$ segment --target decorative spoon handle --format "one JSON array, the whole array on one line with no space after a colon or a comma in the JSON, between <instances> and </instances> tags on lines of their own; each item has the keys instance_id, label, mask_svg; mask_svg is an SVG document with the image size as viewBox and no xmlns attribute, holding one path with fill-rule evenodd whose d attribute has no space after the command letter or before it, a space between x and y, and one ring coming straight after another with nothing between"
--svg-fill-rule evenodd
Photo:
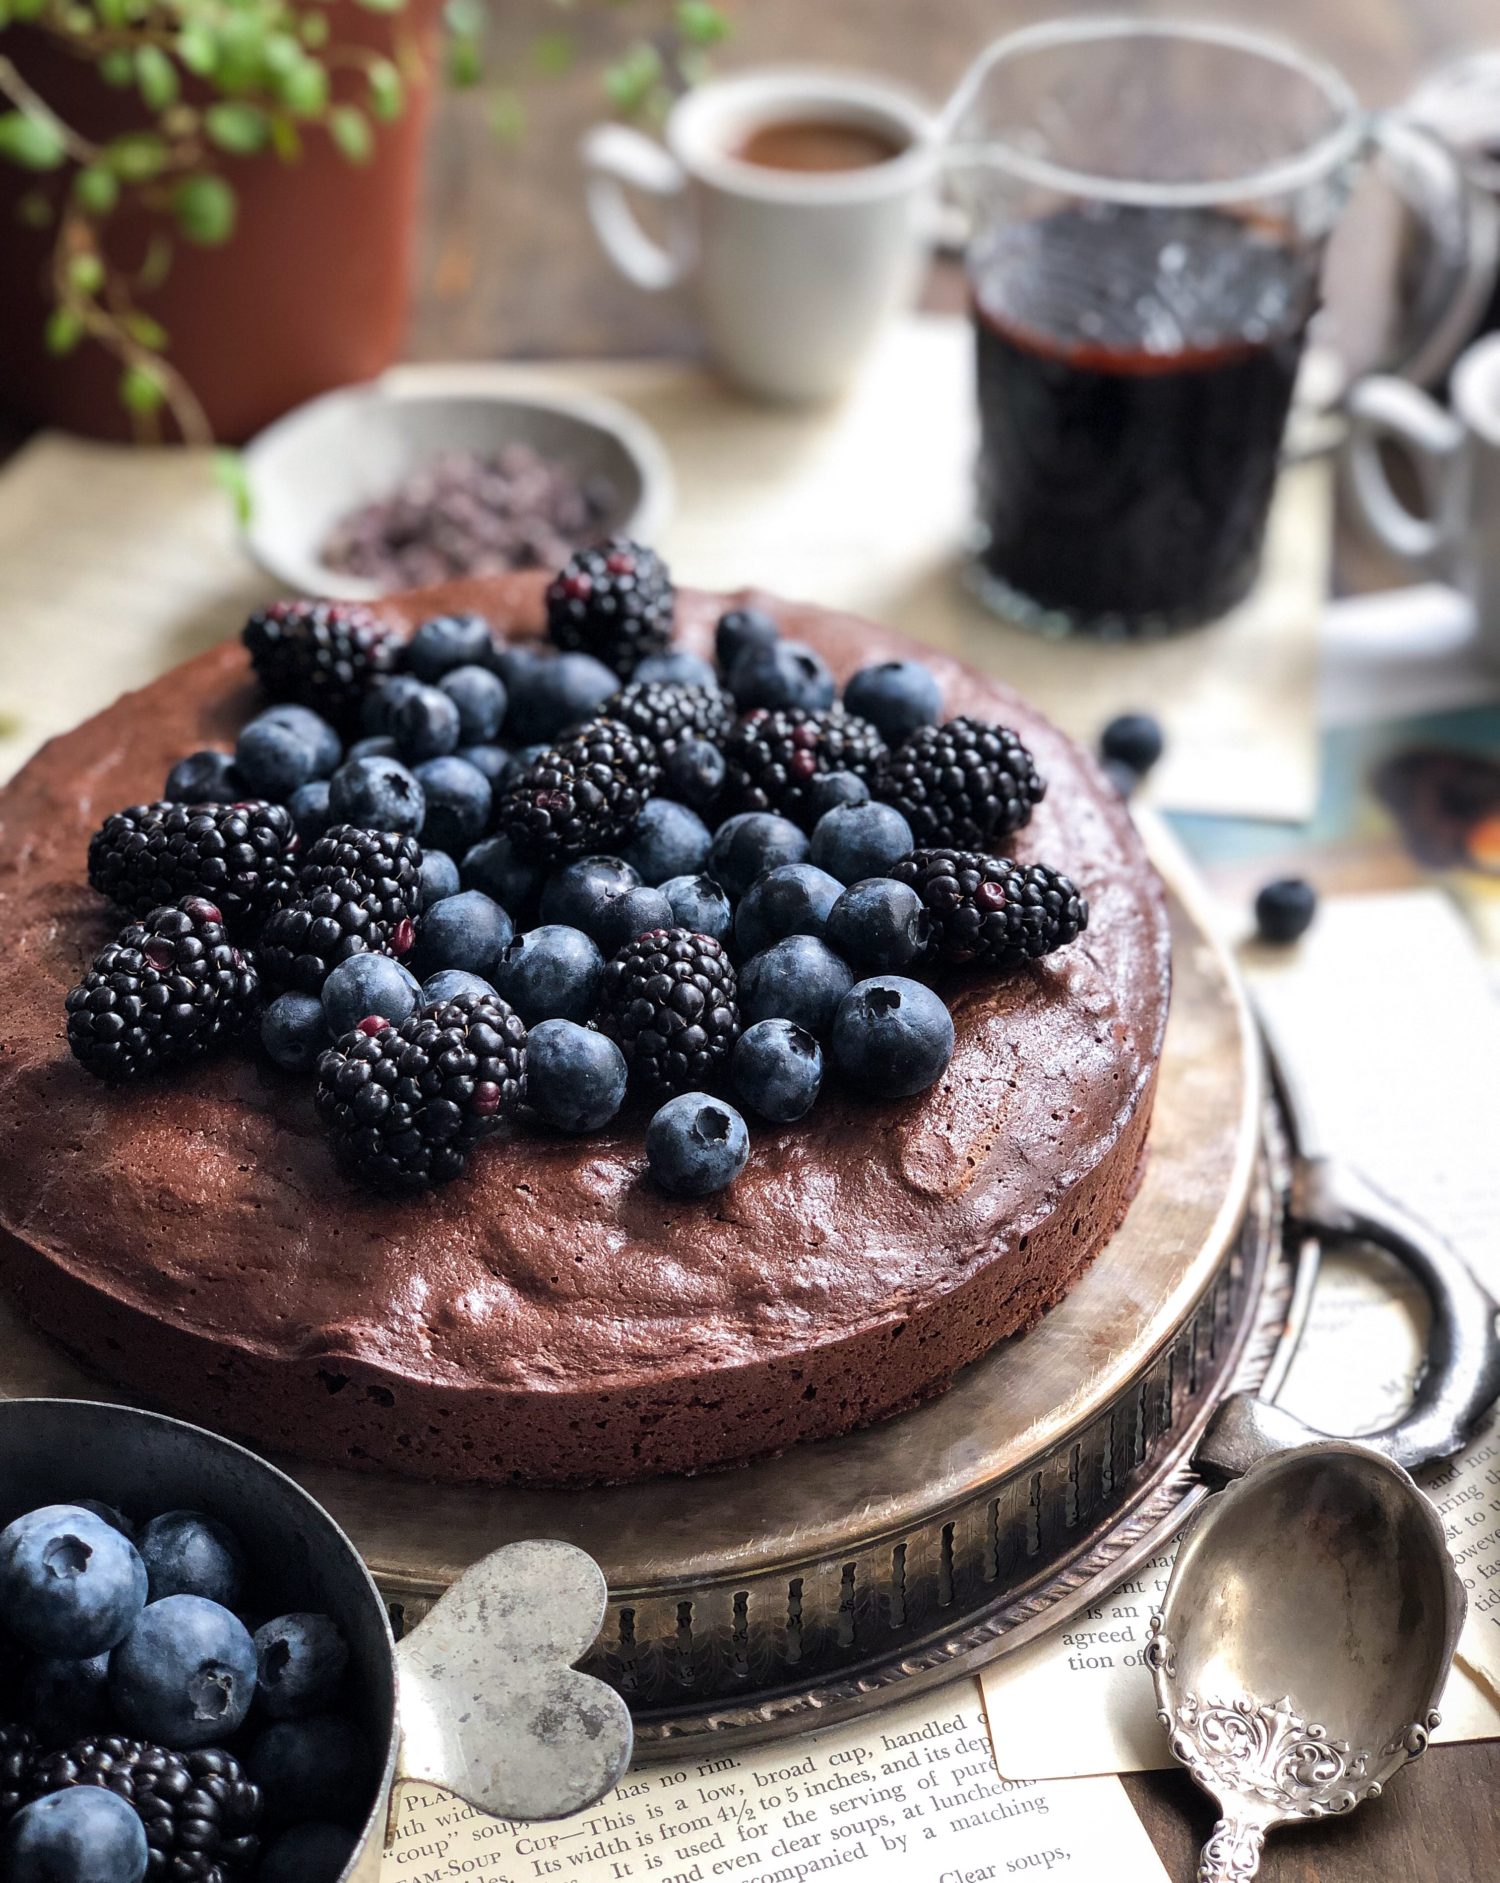
<instances>
[{"instance_id":1,"label":"decorative spoon handle","mask_svg":"<svg viewBox=\"0 0 1500 1883\"><path fill-rule=\"evenodd\" d=\"M1264 1831L1260 1826L1227 1816L1218 1821L1200 1856L1197 1883L1249 1883L1259 1875L1264 1842Z\"/></svg>"}]
</instances>

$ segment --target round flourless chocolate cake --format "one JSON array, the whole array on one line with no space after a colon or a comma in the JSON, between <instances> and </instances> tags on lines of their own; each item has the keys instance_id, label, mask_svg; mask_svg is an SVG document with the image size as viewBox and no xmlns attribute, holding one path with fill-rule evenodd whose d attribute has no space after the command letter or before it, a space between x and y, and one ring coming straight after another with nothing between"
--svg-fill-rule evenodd
<instances>
[{"instance_id":1,"label":"round flourless chocolate cake","mask_svg":"<svg viewBox=\"0 0 1500 1883\"><path fill-rule=\"evenodd\" d=\"M956 974L939 982L956 1024L956 1051L939 1084L912 1099L835 1089L800 1123L753 1126L750 1164L729 1189L704 1201L671 1200L644 1177L643 1112L582 1140L521 1128L480 1145L464 1178L415 1200L370 1196L339 1173L315 1116L311 1081L276 1072L250 1049L125 1089L101 1087L68 1054L63 997L119 923L85 881L88 837L110 811L155 797L174 759L202 745L229 745L259 699L238 643L212 650L44 747L0 797L0 1277L43 1328L110 1377L172 1411L302 1456L464 1482L588 1483L719 1467L878 1420L932 1396L1002 1337L1023 1331L1065 1294L1122 1220L1142 1167L1171 974L1164 901L1124 805L1087 756L998 682L859 619L755 597L822 652L840 679L873 660L921 654L942 682L945 714L970 713L1017 729L1049 784L1045 801L1007 849L1067 870L1090 900L1091 925L1073 946L1010 975ZM479 609L512 638L541 635L543 579L523 575L452 585L382 605L406 625L457 608ZM704 652L726 598L682 592L677 638Z\"/></svg>"}]
</instances>

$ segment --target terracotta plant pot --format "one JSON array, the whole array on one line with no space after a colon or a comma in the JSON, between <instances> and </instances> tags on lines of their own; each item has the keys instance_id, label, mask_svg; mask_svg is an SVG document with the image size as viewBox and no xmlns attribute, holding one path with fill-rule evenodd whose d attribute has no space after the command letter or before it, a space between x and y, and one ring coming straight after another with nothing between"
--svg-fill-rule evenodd
<instances>
[{"instance_id":1,"label":"terracotta plant pot","mask_svg":"<svg viewBox=\"0 0 1500 1883\"><path fill-rule=\"evenodd\" d=\"M339 154L325 130L306 127L301 158L289 164L270 154L222 159L223 174L235 185L240 211L228 244L205 248L177 238L166 279L137 300L169 334L168 356L201 401L217 439L238 443L302 400L382 371L399 353L407 315L423 142L430 110L439 0L411 0L405 12L391 17L340 0L329 8L332 42L393 53L398 33L421 49L424 75L408 75L406 108L394 122L376 124L374 155L361 165ZM88 341L64 359L50 357L43 342L52 231L22 227L17 206L27 192L52 183L0 161L0 403L23 417L98 437L128 438L131 423L118 398L119 363ZM33 31L17 28L0 35L0 46L63 119L96 141L146 124L135 95L103 86L90 66ZM110 219L105 238L112 263L138 268L160 223L132 212ZM348 74L335 84L335 96L359 97L362 81Z\"/></svg>"}]
</instances>

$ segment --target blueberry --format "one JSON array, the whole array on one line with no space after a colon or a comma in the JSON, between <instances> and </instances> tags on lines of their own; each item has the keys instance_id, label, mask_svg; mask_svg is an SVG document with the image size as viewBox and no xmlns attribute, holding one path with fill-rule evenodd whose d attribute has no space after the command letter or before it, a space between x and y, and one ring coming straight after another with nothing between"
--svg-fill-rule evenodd
<instances>
[{"instance_id":1,"label":"blueberry","mask_svg":"<svg viewBox=\"0 0 1500 1883\"><path fill-rule=\"evenodd\" d=\"M815 823L837 806L868 804L871 796L868 785L856 773L838 771L817 775L809 782L806 792L806 800Z\"/></svg>"},{"instance_id":2,"label":"blueberry","mask_svg":"<svg viewBox=\"0 0 1500 1883\"><path fill-rule=\"evenodd\" d=\"M389 956L367 952L349 957L329 971L321 992L321 1004L328 1034L337 1039L354 1028L365 1018L377 1014L397 1026L410 1016L422 1000L419 979L406 967Z\"/></svg>"},{"instance_id":3,"label":"blueberry","mask_svg":"<svg viewBox=\"0 0 1500 1883\"><path fill-rule=\"evenodd\" d=\"M288 807L305 851L331 824L330 805L331 787L327 779L314 779L299 787L288 800Z\"/></svg>"},{"instance_id":4,"label":"blueberry","mask_svg":"<svg viewBox=\"0 0 1500 1883\"><path fill-rule=\"evenodd\" d=\"M534 643L521 642L511 643L496 639L493 643L489 654L484 662L503 679L509 694L514 694L517 677L533 668L549 657L550 651Z\"/></svg>"},{"instance_id":5,"label":"blueberry","mask_svg":"<svg viewBox=\"0 0 1500 1883\"><path fill-rule=\"evenodd\" d=\"M514 932L513 920L502 906L479 890L469 889L445 899L425 913L418 926L412 961L413 971L423 980L441 968L458 968L494 982L494 972Z\"/></svg>"},{"instance_id":6,"label":"blueberry","mask_svg":"<svg viewBox=\"0 0 1500 1883\"><path fill-rule=\"evenodd\" d=\"M525 910L534 898L541 882L542 872L537 865L516 855L510 837L501 834L474 846L463 855L459 874L464 887L483 891L516 916Z\"/></svg>"},{"instance_id":7,"label":"blueberry","mask_svg":"<svg viewBox=\"0 0 1500 1883\"><path fill-rule=\"evenodd\" d=\"M609 901L601 911L596 924L596 938L605 956L611 955L641 935L674 925L671 903L659 888L644 885L629 890Z\"/></svg>"},{"instance_id":8,"label":"blueberry","mask_svg":"<svg viewBox=\"0 0 1500 1883\"><path fill-rule=\"evenodd\" d=\"M9 1632L25 1646L42 1655L90 1657L114 1646L134 1624L147 1597L146 1568L131 1541L92 1512L62 1504L43 1507L15 1520L0 1533L0 1613Z\"/></svg>"},{"instance_id":9,"label":"blueberry","mask_svg":"<svg viewBox=\"0 0 1500 1883\"><path fill-rule=\"evenodd\" d=\"M256 1688L256 1659L253 1641L241 1622L223 1606L194 1594L176 1594L146 1605L130 1632L110 1656L111 1694L122 1721L135 1735L183 1750L223 1741L243 1724Z\"/></svg>"},{"instance_id":10,"label":"blueberry","mask_svg":"<svg viewBox=\"0 0 1500 1883\"><path fill-rule=\"evenodd\" d=\"M571 862L548 878L541 892L540 907L542 922L578 928L602 945L599 926L609 904L640 884L639 874L631 865L616 857L597 854Z\"/></svg>"},{"instance_id":11,"label":"blueberry","mask_svg":"<svg viewBox=\"0 0 1500 1883\"><path fill-rule=\"evenodd\" d=\"M703 1092L687 1092L667 1101L652 1117L646 1130L646 1152L649 1171L660 1187L674 1195L699 1198L723 1189L744 1169L749 1153L749 1137L743 1118L732 1106Z\"/></svg>"},{"instance_id":12,"label":"blueberry","mask_svg":"<svg viewBox=\"0 0 1500 1883\"><path fill-rule=\"evenodd\" d=\"M665 798L649 798L643 807L634 833L622 849L623 857L636 868L643 883L655 886L676 875L698 873L705 864L711 844L710 832L696 813L680 802Z\"/></svg>"},{"instance_id":13,"label":"blueberry","mask_svg":"<svg viewBox=\"0 0 1500 1883\"><path fill-rule=\"evenodd\" d=\"M362 732L368 735L389 735L392 731L392 714L401 701L418 690L423 683L412 674L399 674L384 678L371 687L362 701L360 720Z\"/></svg>"},{"instance_id":14,"label":"blueberry","mask_svg":"<svg viewBox=\"0 0 1500 1883\"><path fill-rule=\"evenodd\" d=\"M229 1608L237 1604L243 1583L244 1559L240 1545L227 1527L209 1515L189 1510L176 1510L154 1517L141 1532L139 1550L147 1571L150 1602L157 1602L169 1596L194 1595Z\"/></svg>"},{"instance_id":15,"label":"blueberry","mask_svg":"<svg viewBox=\"0 0 1500 1883\"><path fill-rule=\"evenodd\" d=\"M422 686L405 695L392 711L390 728L403 761L414 766L424 761L453 753L460 742L460 715L455 703L435 686Z\"/></svg>"},{"instance_id":16,"label":"blueberry","mask_svg":"<svg viewBox=\"0 0 1500 1883\"><path fill-rule=\"evenodd\" d=\"M875 802L835 807L820 818L811 835L810 860L845 884L886 873L900 860L912 852L914 839L909 825L900 812L891 806Z\"/></svg>"},{"instance_id":17,"label":"blueberry","mask_svg":"<svg viewBox=\"0 0 1500 1883\"><path fill-rule=\"evenodd\" d=\"M344 1635L332 1619L319 1613L295 1612L264 1623L253 1636L257 1659L257 1694L261 1707L274 1718L297 1717L325 1709L335 1701L349 1662L349 1648Z\"/></svg>"},{"instance_id":18,"label":"blueberry","mask_svg":"<svg viewBox=\"0 0 1500 1883\"><path fill-rule=\"evenodd\" d=\"M425 815L425 799L419 782L405 766L393 758L377 756L346 761L330 780L329 810L335 823L347 823L366 828L415 836L420 831Z\"/></svg>"},{"instance_id":19,"label":"blueberry","mask_svg":"<svg viewBox=\"0 0 1500 1883\"><path fill-rule=\"evenodd\" d=\"M712 804L722 790L726 771L723 753L710 740L688 739L676 746L663 762L664 779L671 793L682 802L696 808L704 808Z\"/></svg>"},{"instance_id":20,"label":"blueberry","mask_svg":"<svg viewBox=\"0 0 1500 1883\"><path fill-rule=\"evenodd\" d=\"M780 631L777 622L765 611L750 606L729 610L718 619L715 631L715 653L720 669L725 673L729 672L741 656L752 651L768 651L776 646Z\"/></svg>"},{"instance_id":21,"label":"blueberry","mask_svg":"<svg viewBox=\"0 0 1500 1883\"><path fill-rule=\"evenodd\" d=\"M1118 762L1141 778L1161 759L1164 748L1164 737L1160 723L1154 716L1143 712L1132 712L1116 716L1106 725L1100 737L1100 753L1102 758Z\"/></svg>"},{"instance_id":22,"label":"blueberry","mask_svg":"<svg viewBox=\"0 0 1500 1883\"><path fill-rule=\"evenodd\" d=\"M368 1809L373 1788L368 1751L363 1738L349 1721L339 1716L320 1715L302 1720L279 1721L264 1730L251 1747L246 1762L252 1780L262 1788L268 1819L282 1823L315 1818L359 1821Z\"/></svg>"},{"instance_id":23,"label":"blueberry","mask_svg":"<svg viewBox=\"0 0 1500 1883\"><path fill-rule=\"evenodd\" d=\"M483 774L494 790L505 780L513 765L512 754L503 746L492 743L461 745L456 756L472 766Z\"/></svg>"},{"instance_id":24,"label":"blueberry","mask_svg":"<svg viewBox=\"0 0 1500 1883\"><path fill-rule=\"evenodd\" d=\"M916 660L894 660L862 668L851 677L844 688L843 702L847 711L873 724L890 746L897 746L918 727L936 724L941 716L942 696L940 685L930 669Z\"/></svg>"},{"instance_id":25,"label":"blueberry","mask_svg":"<svg viewBox=\"0 0 1500 1883\"><path fill-rule=\"evenodd\" d=\"M462 855L482 837L489 821L493 791L487 778L476 768L456 756L442 756L418 764L414 771L426 798L426 813L421 834L421 842Z\"/></svg>"},{"instance_id":26,"label":"blueberry","mask_svg":"<svg viewBox=\"0 0 1500 1883\"><path fill-rule=\"evenodd\" d=\"M103 1501L86 1497L73 1500L76 1507L92 1513L133 1543L137 1541L137 1526L116 1507Z\"/></svg>"},{"instance_id":27,"label":"blueberry","mask_svg":"<svg viewBox=\"0 0 1500 1883\"><path fill-rule=\"evenodd\" d=\"M793 934L746 961L739 978L741 1015L746 1025L774 1017L790 1020L821 1039L831 1025L839 1005L855 981L848 964L819 938Z\"/></svg>"},{"instance_id":28,"label":"blueberry","mask_svg":"<svg viewBox=\"0 0 1500 1883\"><path fill-rule=\"evenodd\" d=\"M702 657L683 649L673 649L647 657L638 664L631 677L635 683L718 689L718 677L712 664Z\"/></svg>"},{"instance_id":29,"label":"blueberry","mask_svg":"<svg viewBox=\"0 0 1500 1883\"><path fill-rule=\"evenodd\" d=\"M733 929L733 911L728 895L718 881L705 874L675 877L660 886L672 909L674 925L708 936L724 945L728 945Z\"/></svg>"},{"instance_id":30,"label":"blueberry","mask_svg":"<svg viewBox=\"0 0 1500 1883\"><path fill-rule=\"evenodd\" d=\"M241 732L236 746L235 766L247 789L253 796L282 803L317 774L317 761L313 747L294 730L276 721L260 718L250 722Z\"/></svg>"},{"instance_id":31,"label":"blueberry","mask_svg":"<svg viewBox=\"0 0 1500 1883\"><path fill-rule=\"evenodd\" d=\"M419 871L422 887L422 900L424 909L429 909L438 902L459 893L460 879L458 866L451 856L443 850L424 847Z\"/></svg>"},{"instance_id":32,"label":"blueberry","mask_svg":"<svg viewBox=\"0 0 1500 1883\"><path fill-rule=\"evenodd\" d=\"M741 956L754 956L784 937L793 934L822 936L829 912L843 891L840 881L808 862L779 865L757 878L738 905L735 916L735 940Z\"/></svg>"},{"instance_id":33,"label":"blueberry","mask_svg":"<svg viewBox=\"0 0 1500 1883\"><path fill-rule=\"evenodd\" d=\"M748 812L732 817L718 827L713 837L708 860L708 873L720 881L733 899L743 896L757 876L778 865L806 860L810 843L805 833L791 821L769 812Z\"/></svg>"},{"instance_id":34,"label":"blueberry","mask_svg":"<svg viewBox=\"0 0 1500 1883\"><path fill-rule=\"evenodd\" d=\"M168 774L163 794L170 801L190 804L205 803L234 803L247 795L230 753L204 748L177 761Z\"/></svg>"},{"instance_id":35,"label":"blueberry","mask_svg":"<svg viewBox=\"0 0 1500 1883\"><path fill-rule=\"evenodd\" d=\"M620 687L619 677L595 658L581 653L564 653L523 666L508 681L511 701L505 727L511 743L528 744L551 741L566 728L595 715L608 697Z\"/></svg>"},{"instance_id":36,"label":"blueberry","mask_svg":"<svg viewBox=\"0 0 1500 1883\"><path fill-rule=\"evenodd\" d=\"M507 710L508 697L504 682L490 669L473 664L452 669L439 682L439 689L452 700L459 713L461 744L488 744L497 738Z\"/></svg>"},{"instance_id":37,"label":"blueberry","mask_svg":"<svg viewBox=\"0 0 1500 1883\"><path fill-rule=\"evenodd\" d=\"M496 989L528 1026L553 1017L584 1022L592 1016L598 1001L604 963L600 949L584 932L568 926L549 923L513 937L500 959L494 977Z\"/></svg>"},{"instance_id":38,"label":"blueberry","mask_svg":"<svg viewBox=\"0 0 1500 1883\"><path fill-rule=\"evenodd\" d=\"M771 1122L790 1123L804 1116L817 1100L822 1078L822 1052L814 1036L803 1028L785 1019L768 1019L750 1026L735 1044L729 1068L737 1094L754 1110Z\"/></svg>"},{"instance_id":39,"label":"blueberry","mask_svg":"<svg viewBox=\"0 0 1500 1883\"><path fill-rule=\"evenodd\" d=\"M346 761L366 757L385 757L394 758L399 755L395 739L388 733L364 736L351 744L346 751Z\"/></svg>"},{"instance_id":40,"label":"blueberry","mask_svg":"<svg viewBox=\"0 0 1500 1883\"><path fill-rule=\"evenodd\" d=\"M527 1040L527 1090L531 1104L544 1121L558 1130L577 1134L599 1130L616 1116L625 1098L628 1065L618 1046L605 1035L566 1019L546 1019L531 1028Z\"/></svg>"},{"instance_id":41,"label":"blueberry","mask_svg":"<svg viewBox=\"0 0 1500 1883\"><path fill-rule=\"evenodd\" d=\"M804 644L788 641L777 643L768 650L751 650L737 659L730 670L728 684L742 712L761 707L777 710L787 708L808 711L824 710L833 704L836 693L835 681L822 656Z\"/></svg>"},{"instance_id":42,"label":"blueberry","mask_svg":"<svg viewBox=\"0 0 1500 1883\"><path fill-rule=\"evenodd\" d=\"M482 997L492 996L496 991L491 983L480 976L458 969L442 969L427 977L422 984L423 1005L439 1004L466 994Z\"/></svg>"},{"instance_id":43,"label":"blueberry","mask_svg":"<svg viewBox=\"0 0 1500 1883\"><path fill-rule=\"evenodd\" d=\"M44 1659L34 1663L25 1677L22 1688L27 1720L47 1744L65 1744L109 1723L109 1654L103 1653L84 1659Z\"/></svg>"},{"instance_id":44,"label":"blueberry","mask_svg":"<svg viewBox=\"0 0 1500 1883\"><path fill-rule=\"evenodd\" d=\"M313 749L316 769L315 776L327 777L337 768L343 755L343 744L338 732L327 720L306 706L284 701L268 707L257 716L259 721L283 725Z\"/></svg>"},{"instance_id":45,"label":"blueberry","mask_svg":"<svg viewBox=\"0 0 1500 1883\"><path fill-rule=\"evenodd\" d=\"M1263 941L1278 944L1288 944L1297 940L1309 929L1316 913L1317 895L1311 884L1299 877L1270 880L1256 895L1254 908L1257 931Z\"/></svg>"},{"instance_id":46,"label":"blueberry","mask_svg":"<svg viewBox=\"0 0 1500 1883\"><path fill-rule=\"evenodd\" d=\"M317 996L298 992L288 992L280 995L267 1006L261 1019L260 1034L262 1045L269 1058L282 1069L293 1072L309 1071L330 1042L321 1000Z\"/></svg>"},{"instance_id":47,"label":"blueberry","mask_svg":"<svg viewBox=\"0 0 1500 1883\"><path fill-rule=\"evenodd\" d=\"M407 646L406 663L411 673L424 683L434 683L452 670L471 664L488 664L494 644L490 623L479 614L465 613L432 618L419 625Z\"/></svg>"},{"instance_id":48,"label":"blueberry","mask_svg":"<svg viewBox=\"0 0 1500 1883\"><path fill-rule=\"evenodd\" d=\"M356 1847L355 1832L327 1822L314 1822L294 1826L282 1832L267 1845L256 1873L256 1883L337 1883L352 1860Z\"/></svg>"},{"instance_id":49,"label":"blueberry","mask_svg":"<svg viewBox=\"0 0 1500 1883\"><path fill-rule=\"evenodd\" d=\"M919 895L908 885L881 876L856 882L844 891L829 914L824 937L839 954L866 973L907 969L925 956L931 941L931 920Z\"/></svg>"},{"instance_id":50,"label":"blueberry","mask_svg":"<svg viewBox=\"0 0 1500 1883\"><path fill-rule=\"evenodd\" d=\"M143 1821L124 1797L95 1785L80 1785L49 1793L23 1807L11 1821L0 1841L0 1871L9 1883L142 1883L150 1856Z\"/></svg>"},{"instance_id":51,"label":"blueberry","mask_svg":"<svg viewBox=\"0 0 1500 1883\"><path fill-rule=\"evenodd\" d=\"M839 1004L830 1036L831 1058L844 1077L875 1097L907 1097L928 1088L943 1074L953 1054L954 1023L941 997L925 984L901 976L883 975L858 982Z\"/></svg>"}]
</instances>

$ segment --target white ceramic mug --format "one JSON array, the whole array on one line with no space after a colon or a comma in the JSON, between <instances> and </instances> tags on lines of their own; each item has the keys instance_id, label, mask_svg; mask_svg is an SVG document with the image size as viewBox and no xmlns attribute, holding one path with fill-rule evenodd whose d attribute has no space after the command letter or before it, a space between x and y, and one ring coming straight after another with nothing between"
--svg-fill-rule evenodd
<instances>
[{"instance_id":1,"label":"white ceramic mug","mask_svg":"<svg viewBox=\"0 0 1500 1883\"><path fill-rule=\"evenodd\" d=\"M1460 358L1450 379L1451 412L1405 380L1379 375L1360 380L1350 395L1347 470L1354 501L1374 534L1402 560L1463 590L1473 605L1478 646L1488 664L1500 668L1500 333L1475 342ZM1380 452L1383 441L1402 445L1416 468L1427 514L1415 515L1393 490Z\"/></svg>"},{"instance_id":2,"label":"white ceramic mug","mask_svg":"<svg viewBox=\"0 0 1500 1883\"><path fill-rule=\"evenodd\" d=\"M625 125L600 125L583 142L591 220L609 257L627 278L650 292L687 284L695 296L711 358L728 377L756 395L792 402L827 398L844 389L885 320L913 297L929 229L936 171L934 118L916 98L894 82L842 71L800 67L760 69L707 83L679 100L665 124L665 147ZM736 156L749 135L770 125L802 122L853 126L889 141L899 154L859 168L823 171L771 168ZM663 200L669 222L665 247L646 235L628 202L631 189Z\"/></svg>"}]
</instances>

